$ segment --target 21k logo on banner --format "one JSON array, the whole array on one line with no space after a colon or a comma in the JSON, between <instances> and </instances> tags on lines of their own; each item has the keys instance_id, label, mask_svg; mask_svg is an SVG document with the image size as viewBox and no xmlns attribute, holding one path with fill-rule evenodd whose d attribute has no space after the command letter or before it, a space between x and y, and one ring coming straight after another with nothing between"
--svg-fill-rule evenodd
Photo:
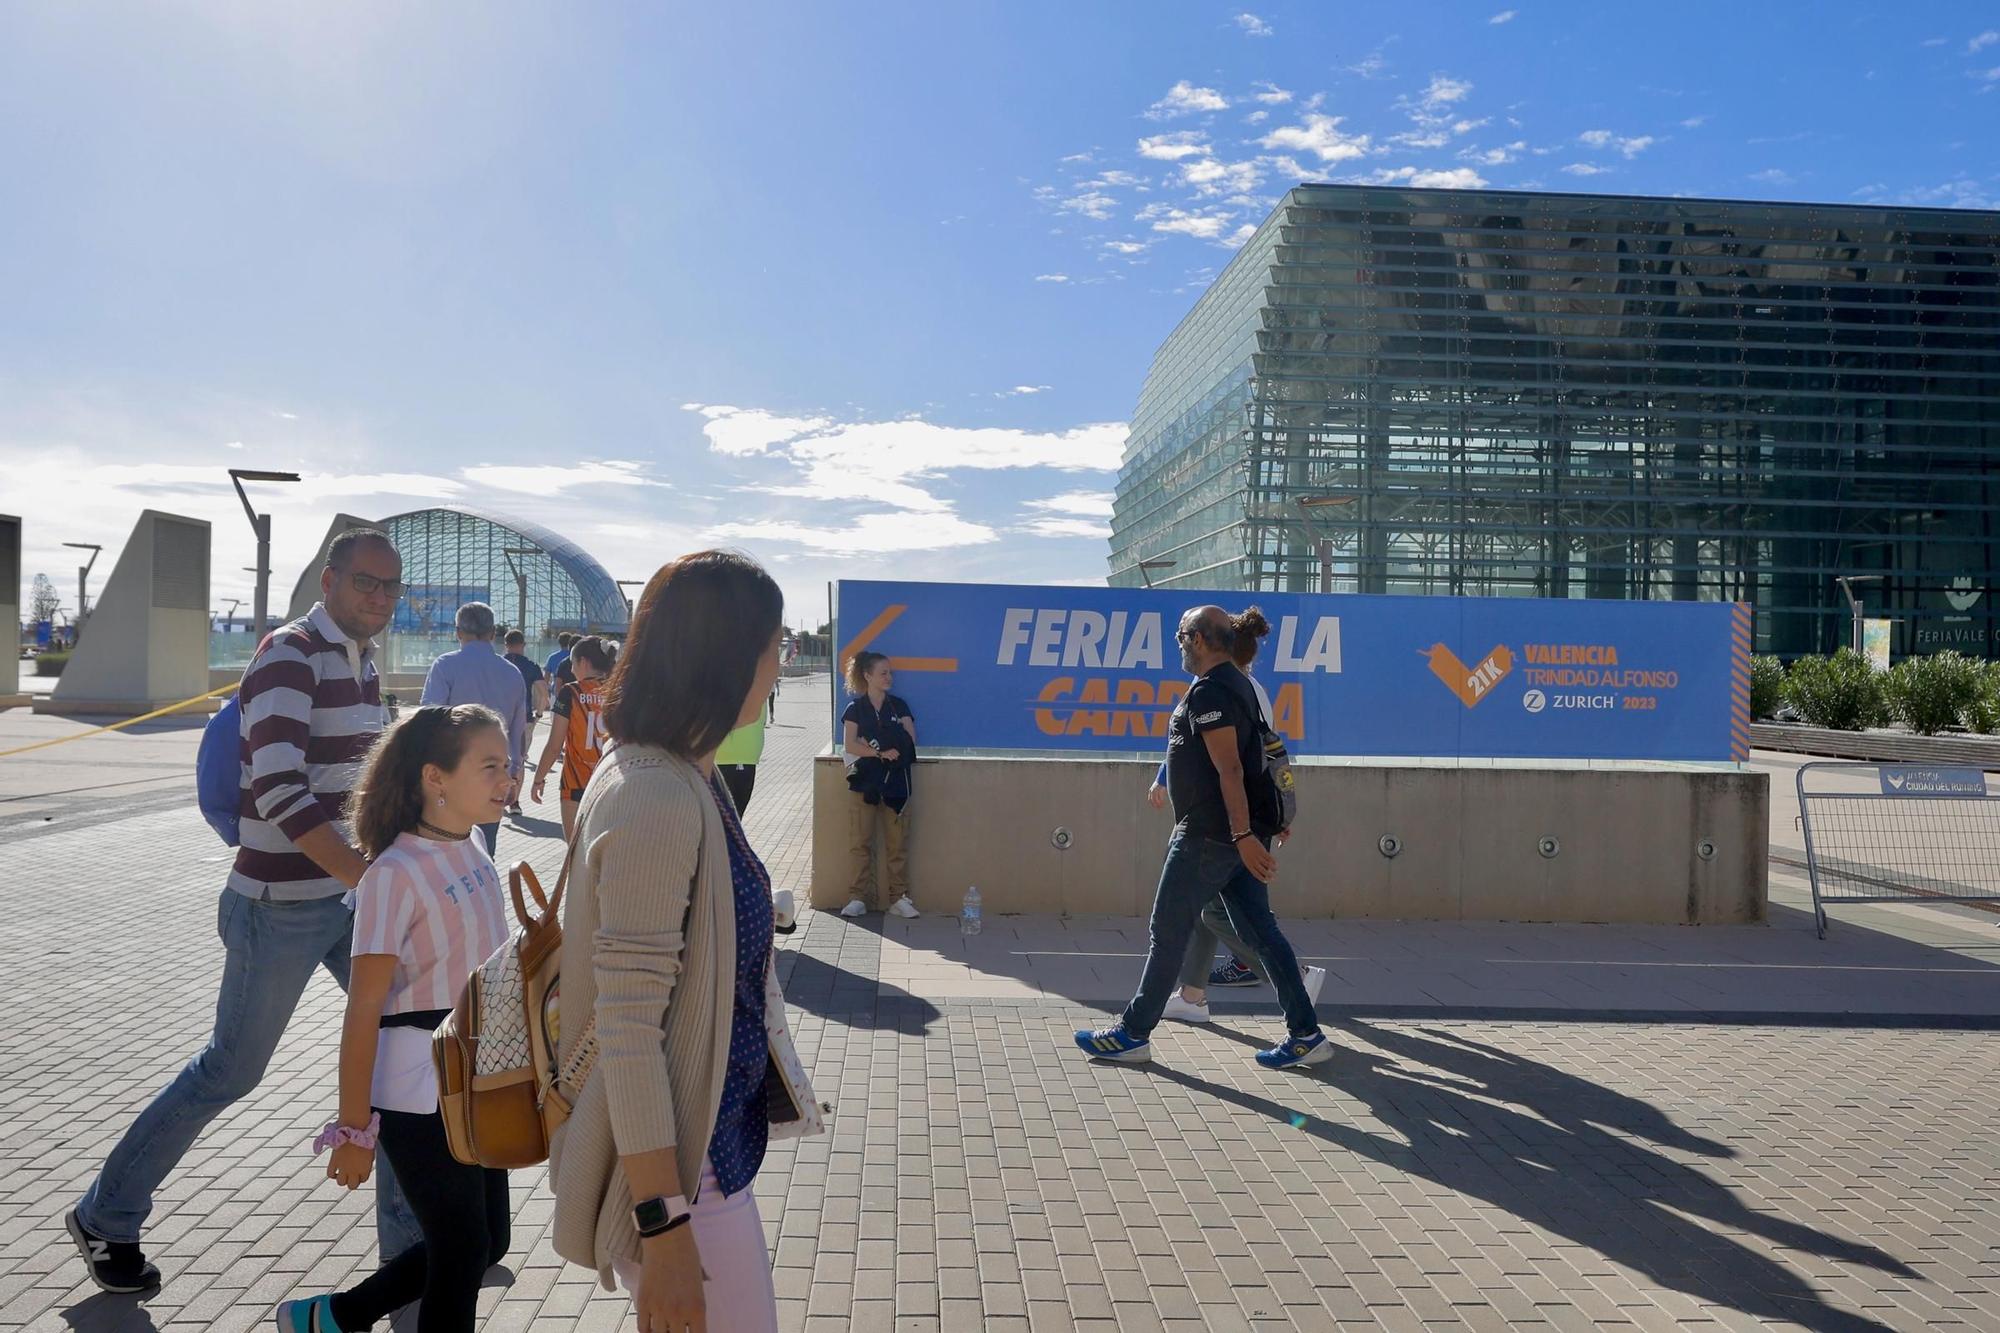
<instances>
[{"instance_id":1,"label":"21k logo on banner","mask_svg":"<svg viewBox=\"0 0 2000 1333\"><path fill-rule=\"evenodd\" d=\"M1445 644L1437 643L1426 654L1432 672L1469 708L1475 707L1512 669L1513 655L1505 645L1496 646L1475 667L1467 667Z\"/></svg>"}]
</instances>

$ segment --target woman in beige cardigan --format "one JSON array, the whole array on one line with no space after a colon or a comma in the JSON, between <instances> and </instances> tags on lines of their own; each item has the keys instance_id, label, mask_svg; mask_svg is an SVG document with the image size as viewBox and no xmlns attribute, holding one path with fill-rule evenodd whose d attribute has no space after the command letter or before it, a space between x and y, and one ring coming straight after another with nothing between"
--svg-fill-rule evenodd
<instances>
[{"instance_id":1,"label":"woman in beige cardigan","mask_svg":"<svg viewBox=\"0 0 2000 1333\"><path fill-rule=\"evenodd\" d=\"M778 674L782 597L767 573L743 555L704 551L667 564L647 584L607 691L603 722L615 745L596 769L579 808L571 881L564 908L563 1014L592 1015L599 1052L570 1117L551 1143L555 1250L632 1291L640 1333L776 1330L776 1310L769 1260L750 1185L767 1143L766 1063L796 1068L774 979L769 881L748 845L712 759L725 736L759 711ZM586 1024L564 1022L559 1055L566 1068Z\"/></svg>"}]
</instances>

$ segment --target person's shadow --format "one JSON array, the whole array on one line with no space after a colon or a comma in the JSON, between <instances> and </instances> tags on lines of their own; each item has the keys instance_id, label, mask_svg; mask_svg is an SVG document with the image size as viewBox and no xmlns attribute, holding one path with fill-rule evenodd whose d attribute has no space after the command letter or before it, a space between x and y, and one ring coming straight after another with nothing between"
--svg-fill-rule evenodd
<instances>
[{"instance_id":1,"label":"person's shadow","mask_svg":"<svg viewBox=\"0 0 2000 1333\"><path fill-rule=\"evenodd\" d=\"M140 1303L146 1296L98 1292L59 1312L64 1324L75 1333L155 1333L158 1327L149 1311Z\"/></svg>"},{"instance_id":2,"label":"person's shadow","mask_svg":"<svg viewBox=\"0 0 2000 1333\"><path fill-rule=\"evenodd\" d=\"M942 1013L932 1002L800 950L786 950L779 953L779 978L788 1006L849 1027L895 1031L911 1035L923 1035Z\"/></svg>"},{"instance_id":3,"label":"person's shadow","mask_svg":"<svg viewBox=\"0 0 2000 1333\"><path fill-rule=\"evenodd\" d=\"M1347 1025L1393 1060L1348 1045L1316 1074L1362 1102L1367 1113L1402 1139L1307 1115L1264 1097L1156 1064L1135 1068L1290 1125L1322 1141L1493 1204L1693 1298L1817 1330L1883 1330L1892 1326L1828 1305L1797 1272L1731 1237L1732 1232L1751 1233L1775 1245L1909 1278L1916 1272L1884 1251L1748 1207L1728 1187L1652 1146L1720 1158L1735 1157L1735 1150L1682 1129L1651 1104L1507 1051L1432 1029L1424 1035L1353 1021ZM1255 1048L1265 1043L1249 1034L1218 1026L1209 1030ZM1713 1230L1682 1218L1680 1212L1711 1221Z\"/></svg>"}]
</instances>

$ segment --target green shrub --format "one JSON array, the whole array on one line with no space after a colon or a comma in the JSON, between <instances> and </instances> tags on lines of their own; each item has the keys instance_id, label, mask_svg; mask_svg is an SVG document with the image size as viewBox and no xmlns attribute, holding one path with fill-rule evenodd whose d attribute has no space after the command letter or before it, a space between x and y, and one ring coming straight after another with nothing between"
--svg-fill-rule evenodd
<instances>
[{"instance_id":1,"label":"green shrub","mask_svg":"<svg viewBox=\"0 0 2000 1333\"><path fill-rule=\"evenodd\" d=\"M1886 721L1882 677L1866 659L1844 647L1831 658L1806 657L1794 662L1784 681L1783 697L1808 725L1853 732Z\"/></svg>"},{"instance_id":2,"label":"green shrub","mask_svg":"<svg viewBox=\"0 0 2000 1333\"><path fill-rule=\"evenodd\" d=\"M35 672L38 676L49 677L59 677L70 656L70 652L66 650L44 651L35 658Z\"/></svg>"},{"instance_id":3,"label":"green shrub","mask_svg":"<svg viewBox=\"0 0 2000 1333\"><path fill-rule=\"evenodd\" d=\"M1891 669L1884 682L1884 695L1892 717L1919 735L1932 735L1958 724L1966 709L1977 701L1981 692L1982 664L1949 649L1932 655L1907 658Z\"/></svg>"},{"instance_id":4,"label":"green shrub","mask_svg":"<svg viewBox=\"0 0 2000 1333\"><path fill-rule=\"evenodd\" d=\"M2000 662L1988 662L1978 672L1976 692L1962 712L1961 721L1969 731L1988 736L2000 730Z\"/></svg>"},{"instance_id":5,"label":"green shrub","mask_svg":"<svg viewBox=\"0 0 2000 1333\"><path fill-rule=\"evenodd\" d=\"M1781 660L1773 655L1752 657L1750 676L1750 709L1754 719L1772 718L1783 701L1783 688L1785 677L1785 669Z\"/></svg>"}]
</instances>

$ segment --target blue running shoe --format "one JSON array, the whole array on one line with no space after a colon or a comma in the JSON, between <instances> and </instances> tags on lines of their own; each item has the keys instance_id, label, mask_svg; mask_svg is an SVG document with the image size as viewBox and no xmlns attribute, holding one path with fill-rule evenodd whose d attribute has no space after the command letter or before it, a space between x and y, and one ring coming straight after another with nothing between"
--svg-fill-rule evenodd
<instances>
[{"instance_id":1,"label":"blue running shoe","mask_svg":"<svg viewBox=\"0 0 2000 1333\"><path fill-rule=\"evenodd\" d=\"M1320 1031L1306 1037L1294 1037L1268 1050L1256 1052L1255 1059L1259 1065L1269 1069L1287 1069L1317 1064L1331 1058L1335 1048Z\"/></svg>"},{"instance_id":2,"label":"blue running shoe","mask_svg":"<svg viewBox=\"0 0 2000 1333\"><path fill-rule=\"evenodd\" d=\"M1208 980L1208 988L1226 987L1243 987L1259 985L1261 978L1253 970L1242 965L1232 958L1228 963L1221 967L1213 969Z\"/></svg>"},{"instance_id":3,"label":"blue running shoe","mask_svg":"<svg viewBox=\"0 0 2000 1333\"><path fill-rule=\"evenodd\" d=\"M322 1295L302 1300L288 1301L278 1305L276 1313L276 1326L280 1333L344 1333L333 1318L330 1295Z\"/></svg>"},{"instance_id":4,"label":"blue running shoe","mask_svg":"<svg viewBox=\"0 0 2000 1333\"><path fill-rule=\"evenodd\" d=\"M1120 1025L1096 1030L1077 1030L1074 1039L1080 1050L1094 1058L1110 1061L1132 1063L1144 1062L1150 1060L1150 1044L1148 1040L1131 1038Z\"/></svg>"}]
</instances>

